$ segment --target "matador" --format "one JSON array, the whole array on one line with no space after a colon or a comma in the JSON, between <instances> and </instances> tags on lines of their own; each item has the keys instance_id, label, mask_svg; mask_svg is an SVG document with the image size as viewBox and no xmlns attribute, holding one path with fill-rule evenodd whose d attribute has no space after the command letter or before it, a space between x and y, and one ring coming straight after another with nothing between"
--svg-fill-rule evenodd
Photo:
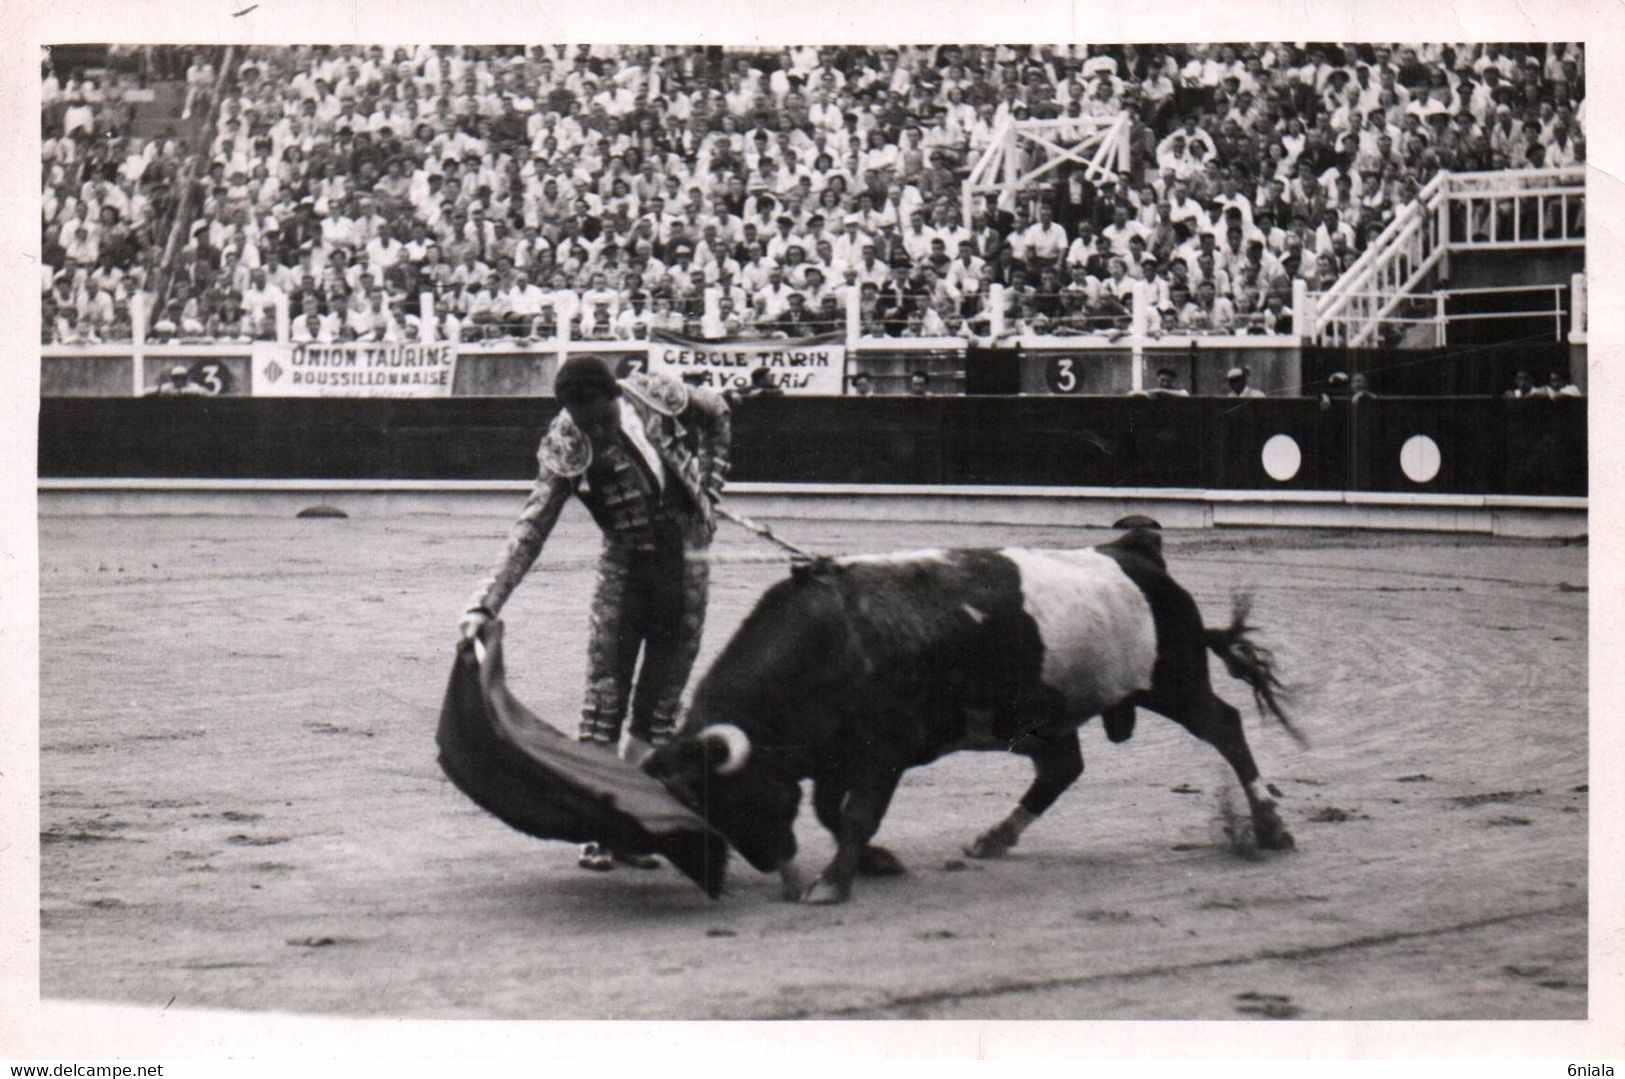
<instances>
[{"instance_id":1,"label":"matador","mask_svg":"<svg viewBox=\"0 0 1625 1079\"><path fill-rule=\"evenodd\" d=\"M677 727L681 696L699 650L707 603L709 564L703 555L716 529L715 505L729 468L730 417L728 404L715 393L659 375L634 373L619 382L598 357L573 356L559 370L553 391L562 408L540 442L538 478L508 537L503 554L468 603L459 631L469 637L497 613L536 561L566 502L574 495L586 505L603 535L590 623L586 688L578 738L616 750L630 703L632 737L658 746L671 738ZM606 870L617 860L649 865L648 860L587 844L580 857L583 868Z\"/></svg>"}]
</instances>

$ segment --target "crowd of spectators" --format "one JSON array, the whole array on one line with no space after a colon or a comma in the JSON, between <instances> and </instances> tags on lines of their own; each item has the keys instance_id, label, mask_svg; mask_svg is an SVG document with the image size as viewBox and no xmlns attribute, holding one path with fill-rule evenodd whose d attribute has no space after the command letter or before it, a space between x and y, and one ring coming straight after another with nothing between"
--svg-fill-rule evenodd
<instances>
[{"instance_id":1,"label":"crowd of spectators","mask_svg":"<svg viewBox=\"0 0 1625 1079\"><path fill-rule=\"evenodd\" d=\"M95 68L80 60L45 57L42 78L42 226L41 247L42 335L48 343L79 343L131 340L131 297L154 289L180 187L193 158L177 137L141 138L129 134L137 102L152 99L148 87L153 80L184 79L194 91L188 99L206 105L220 49L112 46L98 53Z\"/></svg>"},{"instance_id":2,"label":"crowd of spectators","mask_svg":"<svg viewBox=\"0 0 1625 1079\"><path fill-rule=\"evenodd\" d=\"M661 330L701 337L839 332L855 295L863 335L985 337L1000 320L1016 334L1124 333L1140 296L1151 334L1288 333L1294 280L1327 287L1439 170L1532 168L1584 161L1584 58L1582 45L1252 45L795 47L773 52L688 47L266 47L247 50L215 110L208 165L150 332L159 337L271 337L285 296L294 341L547 338L634 339ZM122 139L111 95L79 79L56 85L48 74L45 165L46 307L54 340L127 334L127 295L154 285L164 205L186 160L172 146ZM1113 183L1095 186L1066 166L1015 204L978 201L965 222L959 188L1004 118L1111 117L1129 114L1131 164ZM187 62L191 108L213 82L212 53ZM424 326L419 296L431 293L435 326Z\"/></svg>"}]
</instances>

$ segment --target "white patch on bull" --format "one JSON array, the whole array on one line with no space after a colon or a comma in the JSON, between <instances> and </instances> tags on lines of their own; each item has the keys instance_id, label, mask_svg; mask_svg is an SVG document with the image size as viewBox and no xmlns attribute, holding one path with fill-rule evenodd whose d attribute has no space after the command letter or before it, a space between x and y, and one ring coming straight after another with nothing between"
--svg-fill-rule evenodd
<instances>
[{"instance_id":1,"label":"white patch on bull","mask_svg":"<svg viewBox=\"0 0 1625 1079\"><path fill-rule=\"evenodd\" d=\"M836 559L838 565L881 565L927 561L945 561L949 553L944 549L938 548L920 549L920 550L875 554L846 556Z\"/></svg>"},{"instance_id":2,"label":"white patch on bull","mask_svg":"<svg viewBox=\"0 0 1625 1079\"><path fill-rule=\"evenodd\" d=\"M1267 783L1261 775L1252 782L1244 786L1251 804L1275 804Z\"/></svg>"},{"instance_id":3,"label":"white patch on bull","mask_svg":"<svg viewBox=\"0 0 1625 1079\"><path fill-rule=\"evenodd\" d=\"M1149 686L1157 652L1155 624L1147 598L1114 560L1093 550L1047 550L1008 548L998 552L1016 565L1021 579L1024 610L1036 623L1044 649L1042 680L1061 694L1072 719L1087 718Z\"/></svg>"},{"instance_id":4,"label":"white patch on bull","mask_svg":"<svg viewBox=\"0 0 1625 1079\"><path fill-rule=\"evenodd\" d=\"M962 610L978 625L982 624L988 616L985 612L970 604L962 604Z\"/></svg>"}]
</instances>

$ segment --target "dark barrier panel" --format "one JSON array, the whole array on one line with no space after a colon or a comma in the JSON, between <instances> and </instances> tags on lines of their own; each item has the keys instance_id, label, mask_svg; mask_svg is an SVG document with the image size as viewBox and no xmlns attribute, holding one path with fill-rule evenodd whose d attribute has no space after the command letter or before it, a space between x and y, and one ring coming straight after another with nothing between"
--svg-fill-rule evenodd
<instances>
[{"instance_id":1,"label":"dark barrier panel","mask_svg":"<svg viewBox=\"0 0 1625 1079\"><path fill-rule=\"evenodd\" d=\"M1207 486L1208 467L1212 462L1206 448L1208 444L1208 422L1213 414L1215 401L1196 398L1135 398L1120 401L1096 400L1099 416L1125 423L1127 429L1116 458L1118 469L1111 485L1198 488Z\"/></svg>"},{"instance_id":2,"label":"dark barrier panel","mask_svg":"<svg viewBox=\"0 0 1625 1079\"><path fill-rule=\"evenodd\" d=\"M1047 398L1004 398L996 410L970 399L951 402L943 410L942 448L944 482L967 484L1012 484L1102 486L1201 486L1202 455L1194 449L1202 442L1203 410L1199 401L1096 397L1071 400Z\"/></svg>"},{"instance_id":3,"label":"dark barrier panel","mask_svg":"<svg viewBox=\"0 0 1625 1079\"><path fill-rule=\"evenodd\" d=\"M41 396L45 398L62 397L129 397L132 393L132 356L127 352L123 355L89 355L53 356L43 359L41 366Z\"/></svg>"},{"instance_id":4,"label":"dark barrier panel","mask_svg":"<svg viewBox=\"0 0 1625 1079\"><path fill-rule=\"evenodd\" d=\"M39 474L50 477L314 478L400 479L499 479L534 476L537 442L557 407L551 399L441 399L429 401L309 399L219 399L182 397L115 400L61 399L40 402Z\"/></svg>"},{"instance_id":5,"label":"dark barrier panel","mask_svg":"<svg viewBox=\"0 0 1625 1079\"><path fill-rule=\"evenodd\" d=\"M1353 408L1354 448L1367 472L1360 477L1360 487L1388 491L1442 491L1479 494L1498 493L1502 438L1499 401L1468 398L1401 398L1361 403ZM1438 449L1438 472L1432 479L1423 480L1405 474L1402 456L1408 442L1421 438L1430 439ZM1411 452L1431 456L1424 442L1417 441Z\"/></svg>"},{"instance_id":6,"label":"dark barrier panel","mask_svg":"<svg viewBox=\"0 0 1625 1079\"><path fill-rule=\"evenodd\" d=\"M1440 491L1493 494L1570 495L1586 493L1588 483L1586 402L1582 399L1411 399L1384 400L1379 407L1356 407L1357 458L1369 472L1361 476L1361 487L1391 491ZM1437 448L1438 475L1424 482L1407 473L1403 456L1406 445L1419 436L1430 439ZM1418 441L1411 452L1422 454L1411 466L1426 465L1434 452Z\"/></svg>"},{"instance_id":7,"label":"dark barrier panel","mask_svg":"<svg viewBox=\"0 0 1625 1079\"><path fill-rule=\"evenodd\" d=\"M953 399L878 397L865 398L791 397L752 398L738 405L733 416L733 478L749 481L930 484L952 482L943 475L941 447L942 407Z\"/></svg>"},{"instance_id":8,"label":"dark barrier panel","mask_svg":"<svg viewBox=\"0 0 1625 1079\"><path fill-rule=\"evenodd\" d=\"M1588 435L1586 402L1582 399L1568 398L1556 399L1531 398L1501 401L1503 439L1501 443L1503 466L1500 490L1506 493L1525 494L1567 494L1573 486L1585 491L1588 481Z\"/></svg>"},{"instance_id":9,"label":"dark barrier panel","mask_svg":"<svg viewBox=\"0 0 1625 1079\"><path fill-rule=\"evenodd\" d=\"M1500 400L1501 419L1497 428L1505 433L1500 441L1502 469L1497 490L1502 493L1555 495L1582 492L1588 487L1588 444L1587 407L1584 398L1542 399Z\"/></svg>"},{"instance_id":10,"label":"dark barrier panel","mask_svg":"<svg viewBox=\"0 0 1625 1079\"><path fill-rule=\"evenodd\" d=\"M452 388L452 396L484 396L505 397L550 395L558 363L556 351L497 353L468 350L458 356Z\"/></svg>"},{"instance_id":11,"label":"dark barrier panel","mask_svg":"<svg viewBox=\"0 0 1625 1079\"><path fill-rule=\"evenodd\" d=\"M968 395L1014 395L1021 392L1021 375L1020 350L984 347L972 345L966 349L964 392Z\"/></svg>"},{"instance_id":12,"label":"dark barrier panel","mask_svg":"<svg viewBox=\"0 0 1625 1079\"><path fill-rule=\"evenodd\" d=\"M1205 486L1222 489L1263 490L1278 488L1314 490L1349 489L1349 408L1341 402L1324 408L1317 399L1293 398L1289 399L1238 399L1219 402L1212 412L1213 421L1204 444L1213 466ZM1265 446L1282 435L1291 442L1278 444L1278 453L1298 455L1296 472L1282 479L1269 475L1264 462Z\"/></svg>"},{"instance_id":13,"label":"dark barrier panel","mask_svg":"<svg viewBox=\"0 0 1625 1079\"><path fill-rule=\"evenodd\" d=\"M1518 369L1528 369L1542 382L1550 370L1570 371L1570 345L1549 339L1453 346L1442 349L1353 349L1312 346L1303 348L1303 366L1306 392L1317 393L1324 389L1326 377L1335 371L1366 374L1371 391L1381 396L1487 396L1500 394L1513 385L1513 377Z\"/></svg>"},{"instance_id":14,"label":"dark barrier panel","mask_svg":"<svg viewBox=\"0 0 1625 1079\"><path fill-rule=\"evenodd\" d=\"M734 479L769 482L1117 486L1234 489L1297 489L1584 495L1586 491L1586 401L1512 401L1499 398L1338 401L1323 409L1315 399L981 397L977 398L780 398L748 399L734 413ZM547 398L395 400L150 398L130 399L56 398L42 400L38 466L43 477L346 478L365 479L520 479L534 476L536 444L557 407ZM1400 457L1408 439L1425 434L1437 448L1438 474L1421 482L1407 475ZM1274 439L1273 466L1296 459L1297 469L1278 479L1264 466L1264 449Z\"/></svg>"}]
</instances>

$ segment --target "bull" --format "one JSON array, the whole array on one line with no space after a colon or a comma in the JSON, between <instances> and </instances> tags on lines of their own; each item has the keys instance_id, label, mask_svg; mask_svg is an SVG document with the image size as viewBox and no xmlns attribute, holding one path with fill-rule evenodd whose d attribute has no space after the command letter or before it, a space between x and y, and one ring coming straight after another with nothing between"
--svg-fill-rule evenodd
<instances>
[{"instance_id":1,"label":"bull","mask_svg":"<svg viewBox=\"0 0 1625 1079\"><path fill-rule=\"evenodd\" d=\"M759 871L780 873L786 898L820 904L846 901L855 876L902 873L898 858L872 842L903 772L958 750L1004 750L1030 757L1036 775L1012 812L966 846L972 858L1004 855L1085 769L1077 731L1097 714L1114 743L1131 737L1138 707L1169 717L1215 748L1233 768L1249 803L1255 841L1268 850L1294 845L1248 746L1238 711L1213 692L1206 657L1210 650L1252 688L1261 708L1298 736L1278 697L1280 686L1267 651L1253 644L1243 602L1226 629L1206 628L1194 599L1167 573L1157 533L1138 528L1105 545L1087 549L936 550L813 561L768 589L700 682L679 738L645 757L642 767L700 813ZM834 859L810 882L798 865L793 825L804 779L811 779L815 817L837 840Z\"/></svg>"}]
</instances>

